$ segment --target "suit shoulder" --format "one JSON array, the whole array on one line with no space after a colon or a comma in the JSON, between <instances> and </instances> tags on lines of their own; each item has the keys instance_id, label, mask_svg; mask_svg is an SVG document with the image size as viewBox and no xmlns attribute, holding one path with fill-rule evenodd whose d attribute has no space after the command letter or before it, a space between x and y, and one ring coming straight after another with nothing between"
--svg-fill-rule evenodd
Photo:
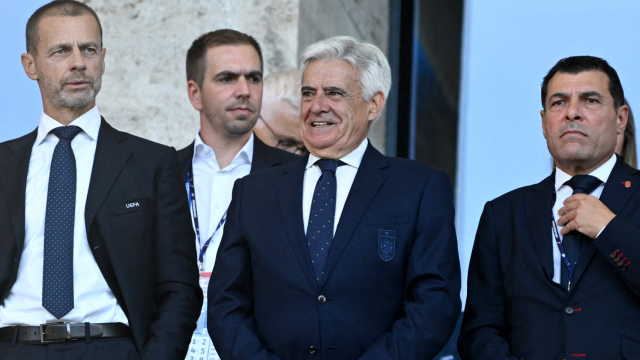
<instances>
[{"instance_id":1,"label":"suit shoulder","mask_svg":"<svg viewBox=\"0 0 640 360\"><path fill-rule=\"evenodd\" d=\"M517 202L523 200L526 196L530 194L541 186L544 181L540 183L524 186L510 191L489 201L493 206L499 206L504 204Z\"/></svg>"},{"instance_id":2,"label":"suit shoulder","mask_svg":"<svg viewBox=\"0 0 640 360\"><path fill-rule=\"evenodd\" d=\"M444 171L434 166L426 164L413 160L403 158L391 157L386 157L387 161L388 161L391 172L403 176L411 176L421 178L430 178L432 177L444 179L450 181L449 175Z\"/></svg>"},{"instance_id":3,"label":"suit shoulder","mask_svg":"<svg viewBox=\"0 0 640 360\"><path fill-rule=\"evenodd\" d=\"M292 153L285 151L281 149L271 147L270 149L273 150L273 154L280 159L281 163L281 167L283 165L294 164L298 162L302 159L302 156Z\"/></svg>"},{"instance_id":4,"label":"suit shoulder","mask_svg":"<svg viewBox=\"0 0 640 360\"><path fill-rule=\"evenodd\" d=\"M35 130L22 136L2 142L0 142L0 149L4 151L7 148L15 146L21 146L30 142L32 143L34 142L37 135L37 129Z\"/></svg>"}]
</instances>

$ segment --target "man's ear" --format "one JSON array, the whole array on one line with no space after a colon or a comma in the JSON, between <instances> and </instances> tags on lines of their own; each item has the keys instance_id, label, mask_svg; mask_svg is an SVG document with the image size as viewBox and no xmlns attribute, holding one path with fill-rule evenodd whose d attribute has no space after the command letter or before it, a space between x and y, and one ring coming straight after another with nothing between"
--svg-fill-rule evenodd
<instances>
[{"instance_id":1,"label":"man's ear","mask_svg":"<svg viewBox=\"0 0 640 360\"><path fill-rule=\"evenodd\" d=\"M541 119L541 121L543 133L544 138L546 139L547 137L545 126L544 119L545 111L544 109L540 111Z\"/></svg>"},{"instance_id":2,"label":"man's ear","mask_svg":"<svg viewBox=\"0 0 640 360\"><path fill-rule=\"evenodd\" d=\"M375 120L380 114L380 113L384 107L386 100L383 93L380 91L373 95L369 103L369 107L368 120L371 121Z\"/></svg>"},{"instance_id":3,"label":"man's ear","mask_svg":"<svg viewBox=\"0 0 640 360\"><path fill-rule=\"evenodd\" d=\"M629 112L629 106L627 105L623 105L618 109L617 116L617 133L618 135L623 134L627 125Z\"/></svg>"},{"instance_id":4,"label":"man's ear","mask_svg":"<svg viewBox=\"0 0 640 360\"><path fill-rule=\"evenodd\" d=\"M23 53L21 56L21 61L26 74L30 79L34 80L38 80L38 76L34 58L32 54L27 53Z\"/></svg>"},{"instance_id":5,"label":"man's ear","mask_svg":"<svg viewBox=\"0 0 640 360\"><path fill-rule=\"evenodd\" d=\"M197 83L193 80L189 80L187 85L188 91L188 96L190 101L195 110L201 111L203 110L202 99L202 94L200 88Z\"/></svg>"}]
</instances>

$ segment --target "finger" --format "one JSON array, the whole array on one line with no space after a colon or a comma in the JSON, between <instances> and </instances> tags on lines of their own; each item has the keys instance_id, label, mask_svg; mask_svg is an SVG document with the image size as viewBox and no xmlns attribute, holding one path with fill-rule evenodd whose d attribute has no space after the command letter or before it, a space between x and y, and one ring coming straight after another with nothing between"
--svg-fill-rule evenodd
<instances>
[{"instance_id":1,"label":"finger","mask_svg":"<svg viewBox=\"0 0 640 360\"><path fill-rule=\"evenodd\" d=\"M581 203L576 202L572 202L567 204L558 210L558 215L562 216L568 212L574 210L576 210L580 204Z\"/></svg>"},{"instance_id":2,"label":"finger","mask_svg":"<svg viewBox=\"0 0 640 360\"><path fill-rule=\"evenodd\" d=\"M577 225L575 221L571 221L567 223L566 223L562 229L561 228L560 232L563 236L574 230L577 230Z\"/></svg>"},{"instance_id":3,"label":"finger","mask_svg":"<svg viewBox=\"0 0 640 360\"><path fill-rule=\"evenodd\" d=\"M566 226L566 224L574 220L577 214L578 213L574 210L570 210L572 211L565 212L565 214L560 217L557 222L559 225Z\"/></svg>"},{"instance_id":4,"label":"finger","mask_svg":"<svg viewBox=\"0 0 640 360\"><path fill-rule=\"evenodd\" d=\"M589 195L585 194L575 194L570 196L562 203L565 205L569 203L578 202L582 200L586 200L587 199Z\"/></svg>"}]
</instances>

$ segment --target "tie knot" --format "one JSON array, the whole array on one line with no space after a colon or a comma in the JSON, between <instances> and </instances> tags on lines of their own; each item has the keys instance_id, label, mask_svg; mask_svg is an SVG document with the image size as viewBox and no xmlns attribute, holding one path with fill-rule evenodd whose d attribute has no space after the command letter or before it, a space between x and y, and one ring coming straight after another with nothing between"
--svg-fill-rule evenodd
<instances>
[{"instance_id":1,"label":"tie knot","mask_svg":"<svg viewBox=\"0 0 640 360\"><path fill-rule=\"evenodd\" d=\"M78 133L82 131L81 127L75 126L61 126L63 127L58 127L52 130L51 132L52 132L60 139L65 139L71 141Z\"/></svg>"},{"instance_id":2,"label":"tie knot","mask_svg":"<svg viewBox=\"0 0 640 360\"><path fill-rule=\"evenodd\" d=\"M589 194L595 190L602 182L601 180L596 177L589 175L576 175L563 184L567 185L573 189L573 194L577 194L580 193L585 194Z\"/></svg>"},{"instance_id":3,"label":"tie knot","mask_svg":"<svg viewBox=\"0 0 640 360\"><path fill-rule=\"evenodd\" d=\"M326 159L320 159L316 161L316 163L320 168L323 172L328 170L333 172L335 173L338 166L344 165L343 161L338 160Z\"/></svg>"}]
</instances>

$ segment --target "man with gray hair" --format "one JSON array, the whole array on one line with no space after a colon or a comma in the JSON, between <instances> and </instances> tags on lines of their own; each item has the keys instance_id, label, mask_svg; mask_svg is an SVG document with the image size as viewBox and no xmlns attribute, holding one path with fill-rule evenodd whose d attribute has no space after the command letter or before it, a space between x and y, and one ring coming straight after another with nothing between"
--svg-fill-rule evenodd
<instances>
[{"instance_id":1,"label":"man with gray hair","mask_svg":"<svg viewBox=\"0 0 640 360\"><path fill-rule=\"evenodd\" d=\"M306 152L301 136L299 123L300 117L300 84L301 80L298 69L290 69L270 73L265 77L262 107L259 118L253 129L255 135L267 145L303 156Z\"/></svg>"},{"instance_id":2,"label":"man with gray hair","mask_svg":"<svg viewBox=\"0 0 640 360\"><path fill-rule=\"evenodd\" d=\"M367 135L372 123L382 112L391 83L390 68L383 53L372 45L342 35L312 44L302 54L302 105L300 126L303 139L310 154L300 163L250 175L236 181L223 237L209 286L208 328L221 359L429 359L436 355L449 339L460 311L460 277L451 182L445 173L430 166L403 159L385 157L370 145Z\"/></svg>"}]
</instances>

